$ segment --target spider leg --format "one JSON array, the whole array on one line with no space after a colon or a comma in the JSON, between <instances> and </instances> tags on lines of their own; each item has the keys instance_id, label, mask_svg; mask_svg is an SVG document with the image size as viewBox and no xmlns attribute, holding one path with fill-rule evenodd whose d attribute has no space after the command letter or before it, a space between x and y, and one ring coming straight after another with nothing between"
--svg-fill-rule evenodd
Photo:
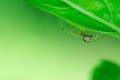
<instances>
[{"instance_id":1,"label":"spider leg","mask_svg":"<svg viewBox=\"0 0 120 80\"><path fill-rule=\"evenodd\" d=\"M71 33L69 31L65 29L61 20L59 18L60 28L61 30L67 33Z\"/></svg>"},{"instance_id":2,"label":"spider leg","mask_svg":"<svg viewBox=\"0 0 120 80\"><path fill-rule=\"evenodd\" d=\"M94 37L93 35L93 41L94 41L101 36L100 35L99 33L96 33Z\"/></svg>"},{"instance_id":3,"label":"spider leg","mask_svg":"<svg viewBox=\"0 0 120 80\"><path fill-rule=\"evenodd\" d=\"M70 31L73 37L78 38L80 35L79 36L80 32L76 32L75 28L73 27L75 26L70 25Z\"/></svg>"},{"instance_id":4,"label":"spider leg","mask_svg":"<svg viewBox=\"0 0 120 80\"><path fill-rule=\"evenodd\" d=\"M87 35L84 30L81 30L80 32L80 36L83 37L87 36Z\"/></svg>"},{"instance_id":5,"label":"spider leg","mask_svg":"<svg viewBox=\"0 0 120 80\"><path fill-rule=\"evenodd\" d=\"M76 31L73 29L75 29L71 24L70 27L70 31L65 29L63 24L61 20L59 20L60 26L62 31L63 31L71 35L75 38L79 37L78 32L74 32Z\"/></svg>"}]
</instances>

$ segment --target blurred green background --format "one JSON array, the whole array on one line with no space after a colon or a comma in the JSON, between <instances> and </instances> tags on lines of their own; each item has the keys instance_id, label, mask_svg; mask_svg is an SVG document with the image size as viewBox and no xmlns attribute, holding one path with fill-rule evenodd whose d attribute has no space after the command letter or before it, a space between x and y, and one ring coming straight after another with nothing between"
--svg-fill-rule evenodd
<instances>
[{"instance_id":1,"label":"blurred green background","mask_svg":"<svg viewBox=\"0 0 120 80\"><path fill-rule=\"evenodd\" d=\"M85 43L80 39L75 38L69 34L66 33L60 29L60 26L58 18L52 15L39 10L34 7L28 3L24 0L0 0L0 80L90 80L90 77L95 66L99 64L102 59L103 61L103 59L112 61L118 64L120 64L120 39L111 36L105 35L101 35L96 41L89 43L90 44Z\"/></svg>"}]
</instances>

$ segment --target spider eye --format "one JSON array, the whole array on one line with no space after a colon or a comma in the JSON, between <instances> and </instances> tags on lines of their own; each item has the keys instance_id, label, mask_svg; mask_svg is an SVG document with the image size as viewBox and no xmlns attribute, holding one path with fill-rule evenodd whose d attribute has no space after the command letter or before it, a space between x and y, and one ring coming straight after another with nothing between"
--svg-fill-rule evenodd
<instances>
[{"instance_id":1,"label":"spider eye","mask_svg":"<svg viewBox=\"0 0 120 80\"><path fill-rule=\"evenodd\" d=\"M89 35L89 37L92 37L92 35Z\"/></svg>"}]
</instances>

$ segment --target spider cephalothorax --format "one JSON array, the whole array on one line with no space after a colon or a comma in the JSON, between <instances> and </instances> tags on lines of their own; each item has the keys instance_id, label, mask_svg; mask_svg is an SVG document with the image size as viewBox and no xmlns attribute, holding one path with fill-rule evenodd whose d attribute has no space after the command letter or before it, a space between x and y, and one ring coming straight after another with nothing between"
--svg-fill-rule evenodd
<instances>
[{"instance_id":1,"label":"spider cephalothorax","mask_svg":"<svg viewBox=\"0 0 120 80\"><path fill-rule=\"evenodd\" d=\"M83 32L80 32L80 36L81 36L84 42L91 42L93 38L94 37L90 34L87 34Z\"/></svg>"}]
</instances>

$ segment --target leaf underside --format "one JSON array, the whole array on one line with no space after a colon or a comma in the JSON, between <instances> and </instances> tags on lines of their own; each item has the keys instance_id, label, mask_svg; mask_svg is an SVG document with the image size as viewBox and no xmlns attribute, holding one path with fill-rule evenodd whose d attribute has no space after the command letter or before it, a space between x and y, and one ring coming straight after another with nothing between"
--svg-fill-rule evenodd
<instances>
[{"instance_id":1,"label":"leaf underside","mask_svg":"<svg viewBox=\"0 0 120 80\"><path fill-rule=\"evenodd\" d=\"M28 0L32 5L39 9L50 13L66 21L77 28L81 30L82 29L87 29L96 31L109 34L115 36L120 36L120 9L119 0ZM70 3L72 4L69 4Z\"/></svg>"}]
</instances>

